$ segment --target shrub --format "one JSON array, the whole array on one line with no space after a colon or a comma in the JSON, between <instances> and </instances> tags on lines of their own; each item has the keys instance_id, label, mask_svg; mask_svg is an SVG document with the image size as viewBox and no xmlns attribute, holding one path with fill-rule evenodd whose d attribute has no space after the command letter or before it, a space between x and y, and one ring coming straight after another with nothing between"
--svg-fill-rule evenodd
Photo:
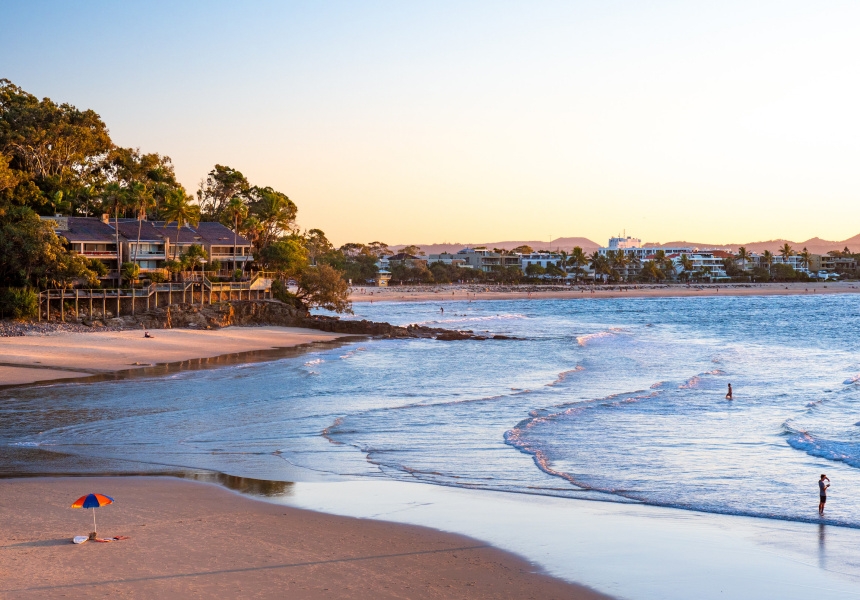
<instances>
[{"instance_id":1,"label":"shrub","mask_svg":"<svg viewBox=\"0 0 860 600\"><path fill-rule=\"evenodd\" d=\"M38 314L38 308L39 302L37 293L31 289L27 288L7 288L0 291L0 313L4 317L9 318L20 319L36 317Z\"/></svg>"}]
</instances>

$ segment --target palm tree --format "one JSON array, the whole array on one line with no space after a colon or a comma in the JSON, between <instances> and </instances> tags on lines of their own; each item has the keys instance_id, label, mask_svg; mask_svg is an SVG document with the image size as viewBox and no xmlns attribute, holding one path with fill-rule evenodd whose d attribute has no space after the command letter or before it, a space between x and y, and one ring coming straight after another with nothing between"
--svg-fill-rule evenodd
<instances>
[{"instance_id":1,"label":"palm tree","mask_svg":"<svg viewBox=\"0 0 860 600\"><path fill-rule=\"evenodd\" d=\"M624 275L624 278L629 280L629 269L631 262L630 256L622 250L617 252L614 262L614 267L620 271L623 271Z\"/></svg>"},{"instance_id":2,"label":"palm tree","mask_svg":"<svg viewBox=\"0 0 860 600\"><path fill-rule=\"evenodd\" d=\"M171 222L175 221L177 229L177 236L174 254L174 260L176 260L178 251L179 235L181 228L186 225L197 225L200 220L200 210L199 205L191 203L191 197L186 194L181 190L174 190L167 195L162 211L165 222L165 228Z\"/></svg>"},{"instance_id":3,"label":"palm tree","mask_svg":"<svg viewBox=\"0 0 860 600\"><path fill-rule=\"evenodd\" d=\"M806 268L807 272L808 272L812 254L808 251L805 246L802 251L799 255L800 256L802 265Z\"/></svg>"},{"instance_id":4,"label":"palm tree","mask_svg":"<svg viewBox=\"0 0 860 600\"><path fill-rule=\"evenodd\" d=\"M692 271L694 267L693 261L685 254L681 254L679 259L679 263L682 269L682 274L686 274L687 278L689 275Z\"/></svg>"},{"instance_id":5,"label":"palm tree","mask_svg":"<svg viewBox=\"0 0 860 600\"><path fill-rule=\"evenodd\" d=\"M152 206L154 201L152 193L146 185L138 182L133 182L126 190L129 205L133 207L137 212L138 226L138 235L134 253L132 257L132 262L137 264L142 227L142 221L146 219L148 209Z\"/></svg>"},{"instance_id":6,"label":"palm tree","mask_svg":"<svg viewBox=\"0 0 860 600\"><path fill-rule=\"evenodd\" d=\"M235 196L226 204L224 214L229 216L233 224L234 239L233 254L233 268L236 269L237 255L237 243L238 229L240 220L244 220L248 215L248 208L239 196ZM245 263L243 261L243 272Z\"/></svg>"},{"instance_id":7,"label":"palm tree","mask_svg":"<svg viewBox=\"0 0 860 600\"><path fill-rule=\"evenodd\" d=\"M762 256L762 261L767 267L769 274L771 271L771 267L773 263L773 259L774 259L773 255L769 250L765 250Z\"/></svg>"},{"instance_id":8,"label":"palm tree","mask_svg":"<svg viewBox=\"0 0 860 600\"><path fill-rule=\"evenodd\" d=\"M103 204L114 212L115 218L116 251L117 253L117 278L121 278L122 263L121 258L121 248L119 238L118 215L120 208L124 208L126 199L124 190L117 182L111 182L105 188L103 194Z\"/></svg>"},{"instance_id":9,"label":"palm tree","mask_svg":"<svg viewBox=\"0 0 860 600\"><path fill-rule=\"evenodd\" d=\"M778 250L783 259L783 262L786 263L788 258L795 255L796 253L791 246L787 242Z\"/></svg>"},{"instance_id":10,"label":"palm tree","mask_svg":"<svg viewBox=\"0 0 860 600\"><path fill-rule=\"evenodd\" d=\"M577 246L573 248L573 249L568 259L568 264L573 267L578 279L581 274L584 266L588 264L588 258L583 251L581 247Z\"/></svg>"},{"instance_id":11,"label":"palm tree","mask_svg":"<svg viewBox=\"0 0 860 600\"><path fill-rule=\"evenodd\" d=\"M589 256L590 266L595 275L602 274L608 274L611 272L607 258L607 257L602 256L597 250Z\"/></svg>"},{"instance_id":12,"label":"palm tree","mask_svg":"<svg viewBox=\"0 0 860 600\"><path fill-rule=\"evenodd\" d=\"M746 261L750 258L750 254L744 246L738 247L737 259L742 261L742 268L745 272L746 268Z\"/></svg>"}]
</instances>

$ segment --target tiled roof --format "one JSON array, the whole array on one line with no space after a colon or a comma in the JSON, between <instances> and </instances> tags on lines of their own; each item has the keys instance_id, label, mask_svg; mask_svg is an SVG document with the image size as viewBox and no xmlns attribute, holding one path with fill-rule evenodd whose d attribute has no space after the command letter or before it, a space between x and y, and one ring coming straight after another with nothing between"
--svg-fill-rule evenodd
<instances>
[{"instance_id":1,"label":"tiled roof","mask_svg":"<svg viewBox=\"0 0 860 600\"><path fill-rule=\"evenodd\" d=\"M151 242L162 242L166 237L162 231L154 227L151 221L139 221L136 219L120 219L118 224L120 235L131 241L137 241L138 237L138 228L140 224L140 240Z\"/></svg>"},{"instance_id":2,"label":"tiled roof","mask_svg":"<svg viewBox=\"0 0 860 600\"><path fill-rule=\"evenodd\" d=\"M67 239L70 242L95 242L116 243L115 231L113 227L104 223L99 219L95 218L75 217L68 217L68 230L59 231L57 234Z\"/></svg>"},{"instance_id":3,"label":"tiled roof","mask_svg":"<svg viewBox=\"0 0 860 600\"><path fill-rule=\"evenodd\" d=\"M176 222L153 222L154 226L174 244L189 244L193 243L215 245L227 245L232 246L234 242L234 235L232 230L218 222L201 222L196 226L185 225L177 230ZM236 246L251 246L251 242L242 235L235 236Z\"/></svg>"}]
</instances>

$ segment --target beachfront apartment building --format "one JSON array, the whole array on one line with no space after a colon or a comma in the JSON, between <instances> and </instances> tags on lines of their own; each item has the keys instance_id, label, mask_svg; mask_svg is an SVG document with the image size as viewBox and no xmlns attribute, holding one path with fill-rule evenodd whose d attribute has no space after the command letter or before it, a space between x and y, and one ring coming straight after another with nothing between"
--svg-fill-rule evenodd
<instances>
[{"instance_id":1,"label":"beachfront apartment building","mask_svg":"<svg viewBox=\"0 0 860 600\"><path fill-rule=\"evenodd\" d=\"M57 235L65 239L69 248L88 258L98 260L107 266L108 272L102 279L118 279L117 265L126 262L135 262L143 273L160 271L165 260L181 256L193 244L198 244L207 252L210 261L216 260L221 263L221 272L225 275L235 269L241 269L253 259L250 241L221 224L213 222L202 222L195 226L186 225L177 230L175 223L156 222L133 219L111 219L105 214L102 218L88 217L41 217L44 221L49 222Z\"/></svg>"},{"instance_id":2,"label":"beachfront apartment building","mask_svg":"<svg viewBox=\"0 0 860 600\"><path fill-rule=\"evenodd\" d=\"M545 269L550 265L563 268L564 257L560 254L548 252L534 252L532 253L519 255L521 267L524 273L529 265L535 265Z\"/></svg>"}]
</instances>

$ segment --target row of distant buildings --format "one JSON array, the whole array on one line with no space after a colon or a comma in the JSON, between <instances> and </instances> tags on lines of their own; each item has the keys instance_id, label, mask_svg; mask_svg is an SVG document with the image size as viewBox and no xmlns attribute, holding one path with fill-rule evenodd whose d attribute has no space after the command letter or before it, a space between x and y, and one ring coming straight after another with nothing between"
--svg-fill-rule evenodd
<instances>
[{"instance_id":1,"label":"row of distant buildings","mask_svg":"<svg viewBox=\"0 0 860 600\"><path fill-rule=\"evenodd\" d=\"M730 280L725 265L726 258L735 261L738 267L748 272L765 265L765 257L758 253L750 253L745 261L739 261L736 255L727 249L701 249L689 246L667 247L643 246L641 240L630 236L610 238L607 246L598 249L598 254L609 259L622 253L629 259L624 275L634 275L648 262L658 260L671 263L678 274L682 271L682 256L689 260L688 271L700 273L700 278L715 282ZM525 273L530 265L536 265L546 269L550 264L562 268L565 257L560 252L503 253L481 248L465 248L456 253L445 253L416 256L403 253L381 258L378 264L380 275L376 282L385 286L390 276L390 268L398 264L437 263L490 272L504 268L517 267ZM795 271L815 277L855 270L858 266L852 257L811 254L806 263L803 257L796 255L785 257L778 255L771 257L770 265L789 264ZM590 268L590 260L588 265L584 265L579 276L588 279L598 279L603 276ZM571 271L567 278L576 277Z\"/></svg>"},{"instance_id":2,"label":"row of distant buildings","mask_svg":"<svg viewBox=\"0 0 860 600\"><path fill-rule=\"evenodd\" d=\"M164 261L181 257L193 245L200 245L208 255L208 261L218 261L221 274L228 274L253 260L251 242L220 223L214 222L201 222L196 225L185 225L178 228L176 223L121 218L115 221L104 214L103 218L58 216L41 218L50 223L55 233L66 240L68 247L82 256L102 262L109 272L102 279L118 279L117 263L134 262L142 273L161 271Z\"/></svg>"}]
</instances>

